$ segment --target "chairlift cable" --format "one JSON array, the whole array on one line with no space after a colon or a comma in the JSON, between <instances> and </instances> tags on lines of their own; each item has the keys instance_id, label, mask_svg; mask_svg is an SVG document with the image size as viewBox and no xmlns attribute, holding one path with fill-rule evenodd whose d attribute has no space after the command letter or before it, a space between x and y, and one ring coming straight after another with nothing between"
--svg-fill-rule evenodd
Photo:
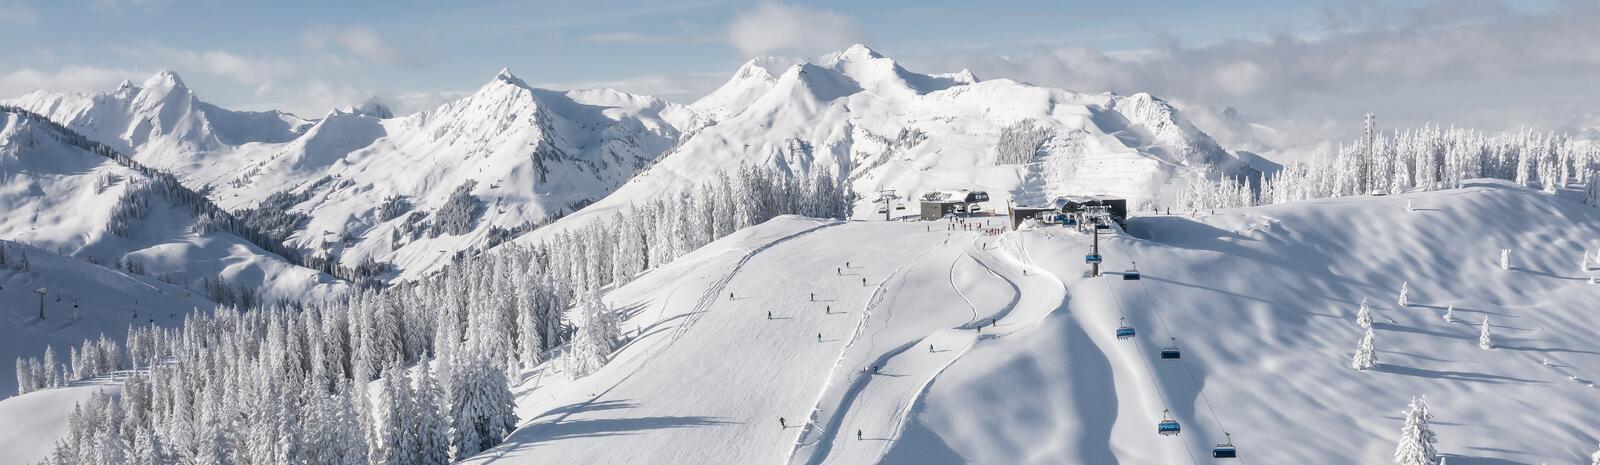
<instances>
[{"instance_id":1,"label":"chairlift cable","mask_svg":"<svg viewBox=\"0 0 1600 465\"><path fill-rule=\"evenodd\" d=\"M1202 385L1188 362L1188 358L1179 358L1182 365L1196 387L1196 393L1213 417L1214 422L1229 438L1228 442L1231 446L1231 435L1204 392ZM1157 307L1153 295L1143 281L1139 280L1139 286L1143 292L1152 311L1155 315L1164 332L1175 341L1170 329ZM1127 248L1123 248L1123 255L1129 258L1130 263L1136 263ZM1247 465L1243 458L1235 457L1239 459L1242 465ZM1107 243L1114 243L1114 240Z\"/></svg>"},{"instance_id":2,"label":"chairlift cable","mask_svg":"<svg viewBox=\"0 0 1600 465\"><path fill-rule=\"evenodd\" d=\"M1161 384L1155 373L1154 369L1142 347L1136 337L1133 344L1139 353L1138 357L1143 363L1152 382L1152 387L1156 392L1158 400L1165 411L1170 412L1170 405L1168 405L1166 397L1163 393ZM1114 287L1110 285L1110 281L1102 280L1106 285L1118 310L1120 316L1125 322L1127 314ZM1200 465L1185 437L1181 432L1177 435L1184 445L1183 449L1195 465Z\"/></svg>"}]
</instances>

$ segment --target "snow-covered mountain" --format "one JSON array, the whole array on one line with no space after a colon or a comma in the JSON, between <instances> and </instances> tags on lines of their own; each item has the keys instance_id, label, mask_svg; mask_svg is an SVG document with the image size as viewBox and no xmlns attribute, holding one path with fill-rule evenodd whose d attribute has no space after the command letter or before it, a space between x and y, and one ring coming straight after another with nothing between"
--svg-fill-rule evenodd
<instances>
[{"instance_id":1,"label":"snow-covered mountain","mask_svg":"<svg viewBox=\"0 0 1600 465\"><path fill-rule=\"evenodd\" d=\"M256 243L229 232L223 217L202 218L208 205L192 201L196 193L178 188L169 190L161 181L135 164L122 164L102 153L92 153L73 131L54 126L27 113L0 111L0 211L0 238L109 267L127 268L205 294L209 286L226 285L231 293L243 289L261 299L312 300L327 297L345 287L327 275L298 266L273 251L271 242Z\"/></svg>"},{"instance_id":2,"label":"snow-covered mountain","mask_svg":"<svg viewBox=\"0 0 1600 465\"><path fill-rule=\"evenodd\" d=\"M231 112L198 100L175 74L164 71L139 86L124 85L109 93L96 95L33 93L9 102L130 152L136 161L175 172L186 185L206 193L231 211L253 210L252 216L308 255L330 258L365 273L388 268L423 271L442 263L461 250L485 247L601 198L678 143L680 135L703 124L695 112L657 99L603 89L560 92L533 88L504 69L475 93L432 110L394 119L386 108L371 105L337 110L312 121L280 113Z\"/></svg>"},{"instance_id":3,"label":"snow-covered mountain","mask_svg":"<svg viewBox=\"0 0 1600 465\"><path fill-rule=\"evenodd\" d=\"M907 198L932 190L965 188L989 191L1001 206L1010 197L1030 203L1068 194L1110 194L1128 197L1137 203L1158 204L1170 199L1170 188L1192 179L1259 176L1259 172L1232 155L1184 119L1175 107L1151 95L1082 94L1002 79L981 81L967 71L947 74L919 74L864 46L858 45L812 60L760 57L743 64L725 84L690 107L715 124L698 131L649 170L576 217L600 217L683 187L711 181L720 172L744 165L768 166L801 174L819 170L845 176L858 193L892 189ZM876 208L869 202L859 202L858 214L869 216Z\"/></svg>"}]
</instances>

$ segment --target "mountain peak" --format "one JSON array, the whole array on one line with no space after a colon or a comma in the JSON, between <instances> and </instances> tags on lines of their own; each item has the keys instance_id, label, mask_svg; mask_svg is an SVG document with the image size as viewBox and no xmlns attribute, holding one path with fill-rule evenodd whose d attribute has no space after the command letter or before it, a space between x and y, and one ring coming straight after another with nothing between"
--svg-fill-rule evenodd
<instances>
[{"instance_id":1,"label":"mountain peak","mask_svg":"<svg viewBox=\"0 0 1600 465\"><path fill-rule=\"evenodd\" d=\"M170 69L164 69L144 81L141 87L148 88L169 88L174 89L187 87L179 75Z\"/></svg>"},{"instance_id":2,"label":"mountain peak","mask_svg":"<svg viewBox=\"0 0 1600 465\"><path fill-rule=\"evenodd\" d=\"M884 58L882 55L864 44L856 43L841 51L840 55L844 57L857 57L871 59Z\"/></svg>"},{"instance_id":3,"label":"mountain peak","mask_svg":"<svg viewBox=\"0 0 1600 465\"><path fill-rule=\"evenodd\" d=\"M513 74L509 67L504 67L499 70L495 78L497 80L515 83L519 83L522 81Z\"/></svg>"}]
</instances>

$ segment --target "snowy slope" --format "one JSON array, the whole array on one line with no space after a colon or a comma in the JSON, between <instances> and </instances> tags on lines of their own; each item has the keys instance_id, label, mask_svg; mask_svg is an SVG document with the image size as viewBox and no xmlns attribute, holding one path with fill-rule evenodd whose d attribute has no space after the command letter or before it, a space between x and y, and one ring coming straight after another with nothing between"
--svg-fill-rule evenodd
<instances>
[{"instance_id":1,"label":"snowy slope","mask_svg":"<svg viewBox=\"0 0 1600 465\"><path fill-rule=\"evenodd\" d=\"M25 272L16 267L0 268L0 342L0 360L13 361L19 356L41 357L47 344L55 347L57 354L66 354L69 347L103 335L119 341L123 338L130 324L176 326L189 310L209 311L217 306L201 294L154 278L129 274L9 241L0 241L0 245L13 257L25 251L31 267ZM0 375L0 398L15 395L17 384L13 370L4 370ZM33 290L46 289L44 303L45 321L38 320L40 297ZM163 309L157 314L147 309Z\"/></svg>"},{"instance_id":2,"label":"snowy slope","mask_svg":"<svg viewBox=\"0 0 1600 465\"><path fill-rule=\"evenodd\" d=\"M217 232L197 235L192 232L196 221L189 209L175 205L160 193L150 192L143 216L130 216L125 234L115 234L109 227L130 189L151 182L144 174L58 140L63 134L14 113L0 113L0 211L0 238L26 244L63 255L108 266L131 261L143 265L144 273L200 292L206 278L256 290L265 299L313 300L322 298L344 287L327 275L292 264L231 233Z\"/></svg>"},{"instance_id":3,"label":"snowy slope","mask_svg":"<svg viewBox=\"0 0 1600 465\"><path fill-rule=\"evenodd\" d=\"M474 460L479 463L1210 463L1209 448L1230 432L1246 463L1380 463L1388 461L1401 425L1398 413L1413 394L1429 396L1442 451L1454 463L1576 463L1592 453L1600 363L1592 305L1600 293L1577 269L1581 248L1593 245L1600 212L1575 202L1497 183L1482 183L1463 189L1375 198L1357 197L1227 211L1203 218L1143 217L1132 220L1131 233L1102 237L1106 276L1085 278L1088 236L1055 226L997 236L946 228L946 223L824 222L785 217L735 234L608 294L607 299L627 316L628 344L597 374L571 382L549 367L527 374L518 392L522 426L507 443ZM1354 310L1363 296L1375 307L1380 368L1362 373L1348 367L1361 330L1354 325ZM1491 316L1497 349L1478 349L1476 323ZM1178 437L1157 436L1154 426L1167 409L1185 431ZM1180 362L1155 357L1174 337L1185 352ZM1112 333L1124 315L1140 336L1119 342ZM1514 247L1513 270L1498 269L1497 249ZM1401 280L1410 281L1410 307L1394 304ZM1136 259L1144 280L1120 280ZM1456 323L1440 318L1446 304L1455 304Z\"/></svg>"},{"instance_id":4,"label":"snowy slope","mask_svg":"<svg viewBox=\"0 0 1600 465\"><path fill-rule=\"evenodd\" d=\"M653 98L603 89L559 92L533 88L504 70L475 93L432 110L394 119L385 108L368 106L336 110L315 121L280 113L232 112L200 101L175 74L164 71L138 86L127 84L107 94L86 95L37 92L6 102L36 112L129 153L138 161L175 172L188 187L204 190L223 207L236 211L260 206L265 200L302 219L294 223L285 241L310 255L335 255L350 267L369 259L420 272L443 263L455 252L492 245L511 231L523 230L600 198L655 160L678 142L681 133L705 124L689 109ZM475 197L480 213L470 220L470 229L453 233L417 230L463 185ZM381 215L382 205L390 198L398 199L401 213L415 212L417 219Z\"/></svg>"},{"instance_id":5,"label":"snowy slope","mask_svg":"<svg viewBox=\"0 0 1600 465\"><path fill-rule=\"evenodd\" d=\"M1259 173L1233 156L1184 119L1172 105L1149 95L1081 94L1002 79L979 82L971 73L922 74L906 70L893 60L859 45L813 60L760 57L745 64L724 85L690 107L715 121L612 195L559 224L576 225L689 186L712 181L717 173L744 165L768 166L799 173L824 172L847 176L852 187L869 200L881 189L894 189L908 199L937 188L987 190L993 198L990 208L1002 209L1009 198L1032 204L1068 194L1109 194L1127 197L1138 203L1162 203L1173 184L1204 177L1251 177ZM857 203L859 217L873 217L874 204ZM536 241L548 235L535 233L521 240Z\"/></svg>"},{"instance_id":6,"label":"snowy slope","mask_svg":"<svg viewBox=\"0 0 1600 465\"><path fill-rule=\"evenodd\" d=\"M71 406L86 402L96 393L101 392L113 395L121 395L122 382L105 379L100 379L71 386L33 392L27 395L0 399L0 418L7 420L0 423L0 463L8 465L24 465L37 463L45 458L54 450L56 439L63 438L67 432L67 417L73 410Z\"/></svg>"}]
</instances>

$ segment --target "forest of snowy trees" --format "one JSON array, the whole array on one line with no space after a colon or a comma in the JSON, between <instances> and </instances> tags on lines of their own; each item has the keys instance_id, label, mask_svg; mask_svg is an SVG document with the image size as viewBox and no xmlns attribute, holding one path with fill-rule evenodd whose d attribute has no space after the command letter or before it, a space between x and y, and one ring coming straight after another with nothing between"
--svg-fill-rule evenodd
<instances>
[{"instance_id":1,"label":"forest of snowy trees","mask_svg":"<svg viewBox=\"0 0 1600 465\"><path fill-rule=\"evenodd\" d=\"M1263 181L1256 191L1241 181L1193 182L1176 194L1174 208L1189 211L1284 203L1308 199L1459 188L1465 179L1480 178L1502 179L1553 193L1573 182L1589 190L1588 203L1600 206L1600 187L1593 182L1600 167L1600 145L1552 133L1523 132L1491 135L1471 130L1430 126L1389 135L1378 134L1369 127L1362 139L1354 144L1343 145L1331 156L1318 156L1306 162L1289 165Z\"/></svg>"},{"instance_id":2,"label":"forest of snowy trees","mask_svg":"<svg viewBox=\"0 0 1600 465\"><path fill-rule=\"evenodd\" d=\"M123 345L104 337L71 349L67 361L48 348L42 358L18 358L16 366L20 394L116 373L124 380L122 397L99 396L76 408L69 418L68 434L48 460L48 464L181 463L216 464L443 464L497 445L517 424L511 391L524 371L553 360L549 368L577 378L600 369L623 340L617 314L602 301L603 292L734 231L787 213L838 219L848 215L851 194L830 173L801 178L773 169L743 168L697 188L651 202L534 245L514 245L459 261L421 282L357 290L333 303L276 305L251 311L228 307L211 314L189 314L181 328L132 327Z\"/></svg>"}]
</instances>

